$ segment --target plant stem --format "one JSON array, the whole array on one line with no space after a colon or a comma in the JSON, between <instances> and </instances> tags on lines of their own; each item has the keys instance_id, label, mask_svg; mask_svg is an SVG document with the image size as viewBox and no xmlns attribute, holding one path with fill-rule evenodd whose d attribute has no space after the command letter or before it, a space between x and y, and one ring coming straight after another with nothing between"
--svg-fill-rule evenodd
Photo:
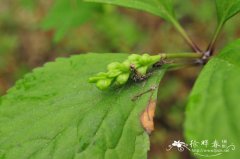
<instances>
[{"instance_id":1,"label":"plant stem","mask_svg":"<svg viewBox=\"0 0 240 159\"><path fill-rule=\"evenodd\" d=\"M201 53L202 52L200 48L192 41L186 32L183 28L174 18L170 18L170 20L176 29L182 36L188 44L193 50L194 51L198 53Z\"/></svg>"},{"instance_id":2,"label":"plant stem","mask_svg":"<svg viewBox=\"0 0 240 159\"><path fill-rule=\"evenodd\" d=\"M184 59L191 58L198 58L196 59L202 58L203 54L199 54L198 52L198 54L194 53L160 53L162 54L158 54L160 55L162 59L169 59L184 58Z\"/></svg>"},{"instance_id":3,"label":"plant stem","mask_svg":"<svg viewBox=\"0 0 240 159\"><path fill-rule=\"evenodd\" d=\"M214 47L217 40L222 29L224 25L224 21L223 21L219 23L217 28L209 45L207 51L210 52L210 55L213 53Z\"/></svg>"}]
</instances>

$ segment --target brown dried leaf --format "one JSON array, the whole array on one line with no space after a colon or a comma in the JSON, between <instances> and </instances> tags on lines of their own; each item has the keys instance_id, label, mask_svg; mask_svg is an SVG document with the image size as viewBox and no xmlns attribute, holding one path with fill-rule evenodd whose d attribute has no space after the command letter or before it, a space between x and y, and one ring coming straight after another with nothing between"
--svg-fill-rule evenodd
<instances>
[{"instance_id":1,"label":"brown dried leaf","mask_svg":"<svg viewBox=\"0 0 240 159\"><path fill-rule=\"evenodd\" d=\"M141 115L141 123L143 127L147 132L149 135L154 129L154 122L153 120L155 112L156 106L156 101L150 100L145 110Z\"/></svg>"}]
</instances>

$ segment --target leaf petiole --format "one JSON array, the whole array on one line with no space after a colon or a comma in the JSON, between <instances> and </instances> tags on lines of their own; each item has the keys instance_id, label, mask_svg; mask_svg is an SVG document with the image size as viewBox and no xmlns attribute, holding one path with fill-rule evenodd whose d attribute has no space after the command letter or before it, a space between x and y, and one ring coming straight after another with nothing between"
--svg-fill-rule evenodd
<instances>
[{"instance_id":1,"label":"leaf petiole","mask_svg":"<svg viewBox=\"0 0 240 159\"><path fill-rule=\"evenodd\" d=\"M175 18L170 18L170 21L178 32L179 32L188 44L193 50L194 51L198 53L201 53L202 52L200 48L196 45L188 35L184 29L179 23L179 22L174 19Z\"/></svg>"},{"instance_id":2,"label":"leaf petiole","mask_svg":"<svg viewBox=\"0 0 240 159\"><path fill-rule=\"evenodd\" d=\"M223 20L222 22L219 23L217 28L209 45L207 49L207 53L208 51L210 55L208 56L211 56L214 50L215 44L217 40L224 25L225 24Z\"/></svg>"}]
</instances>

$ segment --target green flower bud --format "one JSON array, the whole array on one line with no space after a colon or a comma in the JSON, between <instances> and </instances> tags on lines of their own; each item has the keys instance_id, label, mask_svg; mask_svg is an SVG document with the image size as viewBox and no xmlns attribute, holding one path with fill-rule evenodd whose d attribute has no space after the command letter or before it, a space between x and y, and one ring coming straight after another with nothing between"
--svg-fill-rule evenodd
<instances>
[{"instance_id":1,"label":"green flower bud","mask_svg":"<svg viewBox=\"0 0 240 159\"><path fill-rule=\"evenodd\" d=\"M130 71L130 66L131 64L129 60L127 60L122 63L121 71L125 73L130 73L131 69Z\"/></svg>"},{"instance_id":2,"label":"green flower bud","mask_svg":"<svg viewBox=\"0 0 240 159\"><path fill-rule=\"evenodd\" d=\"M122 73L120 70L114 69L116 70L110 70L108 73L108 77L112 78L116 77Z\"/></svg>"},{"instance_id":3,"label":"green flower bud","mask_svg":"<svg viewBox=\"0 0 240 159\"><path fill-rule=\"evenodd\" d=\"M107 66L108 71L109 70L110 71L115 69L119 69L120 66L121 68L121 63L117 62L113 62L111 63Z\"/></svg>"},{"instance_id":4,"label":"green flower bud","mask_svg":"<svg viewBox=\"0 0 240 159\"><path fill-rule=\"evenodd\" d=\"M161 56L159 55L154 55L156 56L151 56L151 59L149 65L152 65L160 61L161 60Z\"/></svg>"},{"instance_id":5,"label":"green flower bud","mask_svg":"<svg viewBox=\"0 0 240 159\"><path fill-rule=\"evenodd\" d=\"M96 84L96 85L100 90L104 90L110 87L111 83L112 83L112 79L101 79L103 80L99 80Z\"/></svg>"},{"instance_id":6,"label":"green flower bud","mask_svg":"<svg viewBox=\"0 0 240 159\"><path fill-rule=\"evenodd\" d=\"M101 72L99 73L95 76L91 77L88 79L89 83L96 83L98 80L107 78L108 76L108 74L104 72Z\"/></svg>"},{"instance_id":7,"label":"green flower bud","mask_svg":"<svg viewBox=\"0 0 240 159\"><path fill-rule=\"evenodd\" d=\"M99 77L95 76L93 77L91 77L88 79L89 83L96 83L99 79Z\"/></svg>"},{"instance_id":8,"label":"green flower bud","mask_svg":"<svg viewBox=\"0 0 240 159\"><path fill-rule=\"evenodd\" d=\"M144 65L148 64L150 60L150 55L147 54L143 54L140 59L139 62L140 63Z\"/></svg>"},{"instance_id":9,"label":"green flower bud","mask_svg":"<svg viewBox=\"0 0 240 159\"><path fill-rule=\"evenodd\" d=\"M96 75L101 78L105 78L109 75L105 72L101 72Z\"/></svg>"},{"instance_id":10,"label":"green flower bud","mask_svg":"<svg viewBox=\"0 0 240 159\"><path fill-rule=\"evenodd\" d=\"M121 85L125 84L128 80L130 75L130 73L124 73L126 74L122 74L117 77L116 82L117 85Z\"/></svg>"},{"instance_id":11,"label":"green flower bud","mask_svg":"<svg viewBox=\"0 0 240 159\"><path fill-rule=\"evenodd\" d=\"M161 57L160 55L151 56L147 54L143 54L145 55L142 55L141 60L140 58L139 63L143 66L150 66L159 61Z\"/></svg>"},{"instance_id":12,"label":"green flower bud","mask_svg":"<svg viewBox=\"0 0 240 159\"><path fill-rule=\"evenodd\" d=\"M140 60L141 56L142 55L135 54L133 54L129 56L128 59L130 62L136 62Z\"/></svg>"},{"instance_id":13,"label":"green flower bud","mask_svg":"<svg viewBox=\"0 0 240 159\"><path fill-rule=\"evenodd\" d=\"M137 71L142 75L146 75L148 67L149 66L144 66L137 69Z\"/></svg>"}]
</instances>

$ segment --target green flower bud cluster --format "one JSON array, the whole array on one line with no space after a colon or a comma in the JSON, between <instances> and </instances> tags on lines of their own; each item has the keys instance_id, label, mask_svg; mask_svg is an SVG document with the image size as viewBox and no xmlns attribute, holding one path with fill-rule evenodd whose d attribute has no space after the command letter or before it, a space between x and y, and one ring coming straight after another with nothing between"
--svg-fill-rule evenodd
<instances>
[{"instance_id":1,"label":"green flower bud cluster","mask_svg":"<svg viewBox=\"0 0 240 159\"><path fill-rule=\"evenodd\" d=\"M152 65L156 63L161 59L160 55L151 56L147 54L140 55L136 54L133 54L128 57L128 59L121 63L117 62L110 63L107 67L108 72L101 72L99 73L95 76L89 78L89 82L92 83L96 83L96 86L101 90L103 90L109 88L112 84L119 85L124 85L128 80L132 73L132 71L131 67L134 67L138 73L142 75L146 75L147 71Z\"/></svg>"}]
</instances>

